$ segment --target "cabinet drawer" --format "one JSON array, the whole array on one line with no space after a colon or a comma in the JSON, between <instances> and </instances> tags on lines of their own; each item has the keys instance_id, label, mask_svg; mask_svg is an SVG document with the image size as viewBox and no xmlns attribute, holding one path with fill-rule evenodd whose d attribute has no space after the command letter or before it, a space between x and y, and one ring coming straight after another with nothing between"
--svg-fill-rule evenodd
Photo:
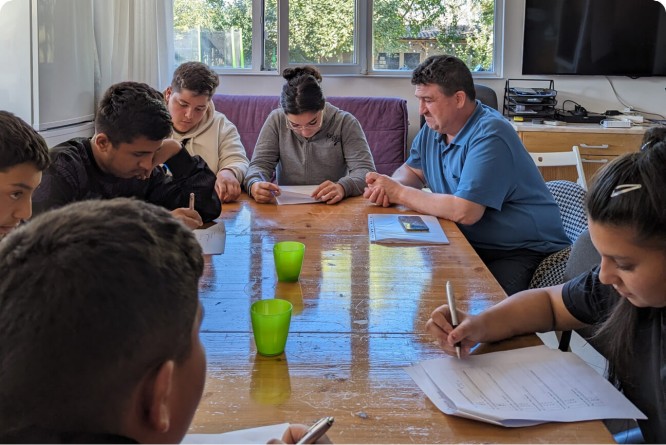
<instances>
[{"instance_id":1,"label":"cabinet drawer","mask_svg":"<svg viewBox=\"0 0 666 445\"><path fill-rule=\"evenodd\" d=\"M566 151L570 150L572 146L577 145L580 147L581 154L600 155L616 155L639 150L642 135L634 134L587 133L569 132L521 132L521 138L527 150L533 152Z\"/></svg>"},{"instance_id":2,"label":"cabinet drawer","mask_svg":"<svg viewBox=\"0 0 666 445\"><path fill-rule=\"evenodd\" d=\"M605 156L587 155L581 155L583 163L583 168L585 173L586 179L588 182L588 187L592 178L597 171L618 157L618 156L609 155Z\"/></svg>"}]
</instances>

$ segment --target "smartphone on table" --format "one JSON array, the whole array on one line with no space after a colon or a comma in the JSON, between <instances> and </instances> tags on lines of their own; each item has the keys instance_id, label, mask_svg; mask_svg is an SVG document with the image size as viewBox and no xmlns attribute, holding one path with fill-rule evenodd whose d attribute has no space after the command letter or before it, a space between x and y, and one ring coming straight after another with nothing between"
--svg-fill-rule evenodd
<instances>
[{"instance_id":1,"label":"smartphone on table","mask_svg":"<svg viewBox=\"0 0 666 445\"><path fill-rule=\"evenodd\" d=\"M398 217L399 222L405 231L410 232L419 232L430 231L427 225L420 216L412 215L403 215Z\"/></svg>"}]
</instances>

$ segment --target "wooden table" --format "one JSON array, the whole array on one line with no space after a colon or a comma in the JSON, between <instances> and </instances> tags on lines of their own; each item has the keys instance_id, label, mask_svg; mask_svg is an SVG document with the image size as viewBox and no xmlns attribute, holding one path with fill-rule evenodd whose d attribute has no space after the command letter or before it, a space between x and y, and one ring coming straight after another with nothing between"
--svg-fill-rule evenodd
<instances>
[{"instance_id":1,"label":"wooden table","mask_svg":"<svg viewBox=\"0 0 666 445\"><path fill-rule=\"evenodd\" d=\"M200 288L205 314L201 335L208 353L208 378L204 394L190 433L215 433L283 422L310 423L323 416L336 417L328 436L337 443L541 442L596 443L613 441L600 421L568 424L548 424L527 428L509 429L442 414L401 368L417 362L443 356L423 330L431 311L445 302L445 281L451 279L460 301L461 310L477 313L505 298L505 294L453 222L441 221L451 245L441 246L392 246L369 244L367 229L367 213L409 213L401 208L378 208L361 198L353 198L332 206L323 204L290 206L260 205L244 196L239 203L224 205L223 213L227 234L225 254L208 257ZM295 305L285 354L267 359L256 354L249 316L249 307L255 300L277 297L288 299ZM286 240L300 240L307 246L299 284L277 283L272 253L274 243ZM537 336L526 336L493 345L482 345L481 349L494 350L538 344Z\"/></svg>"}]
</instances>

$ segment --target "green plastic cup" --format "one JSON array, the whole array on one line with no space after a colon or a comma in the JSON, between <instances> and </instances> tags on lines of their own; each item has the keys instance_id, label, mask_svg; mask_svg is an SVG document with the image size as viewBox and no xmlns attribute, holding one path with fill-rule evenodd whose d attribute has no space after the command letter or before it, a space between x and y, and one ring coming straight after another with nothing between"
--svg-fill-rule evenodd
<instances>
[{"instance_id":1,"label":"green plastic cup","mask_svg":"<svg viewBox=\"0 0 666 445\"><path fill-rule=\"evenodd\" d=\"M292 310L292 305L289 301L278 299L272 299L268 300L259 300L252 304L251 309L251 318L255 342L258 353L265 356L272 356L281 354L284 351L288 335Z\"/></svg>"},{"instance_id":2,"label":"green plastic cup","mask_svg":"<svg viewBox=\"0 0 666 445\"><path fill-rule=\"evenodd\" d=\"M273 249L274 259L278 280L282 282L294 282L298 281L302 266L305 247L303 243L292 241L284 241L275 244Z\"/></svg>"}]
</instances>

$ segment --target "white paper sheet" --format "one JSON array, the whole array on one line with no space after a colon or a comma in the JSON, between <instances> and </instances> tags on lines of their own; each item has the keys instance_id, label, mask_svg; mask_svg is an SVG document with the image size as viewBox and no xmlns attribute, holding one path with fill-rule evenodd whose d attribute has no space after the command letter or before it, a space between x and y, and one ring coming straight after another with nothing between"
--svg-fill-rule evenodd
<instances>
[{"instance_id":1,"label":"white paper sheet","mask_svg":"<svg viewBox=\"0 0 666 445\"><path fill-rule=\"evenodd\" d=\"M551 349L545 346L532 347L473 356L461 360L451 357L426 361L406 369L409 375L442 412L511 427L527 426L552 421L566 422L614 418L645 419L644 415L620 392L575 354Z\"/></svg>"},{"instance_id":2,"label":"white paper sheet","mask_svg":"<svg viewBox=\"0 0 666 445\"><path fill-rule=\"evenodd\" d=\"M318 186L319 185L301 185L297 186L280 186L280 195L275 197L278 205L304 204L316 203L320 203L322 202L311 197L311 195Z\"/></svg>"},{"instance_id":3,"label":"white paper sheet","mask_svg":"<svg viewBox=\"0 0 666 445\"><path fill-rule=\"evenodd\" d=\"M421 244L449 244L449 241L436 217L427 215L413 215L420 216L428 227L430 231L416 232L408 232L404 230L398 219L399 216L408 216L410 215L392 214L368 214L368 228L370 241L374 243L385 243L389 244L394 243Z\"/></svg>"},{"instance_id":4,"label":"white paper sheet","mask_svg":"<svg viewBox=\"0 0 666 445\"><path fill-rule=\"evenodd\" d=\"M283 434L289 426L289 423L278 424L229 432L216 434L187 434L181 443L186 444L265 444L271 439L281 439Z\"/></svg>"},{"instance_id":5,"label":"white paper sheet","mask_svg":"<svg viewBox=\"0 0 666 445\"><path fill-rule=\"evenodd\" d=\"M205 229L197 229L193 230L194 235L201 246L204 254L220 254L224 253L226 237L224 222L220 221L210 227Z\"/></svg>"}]
</instances>

